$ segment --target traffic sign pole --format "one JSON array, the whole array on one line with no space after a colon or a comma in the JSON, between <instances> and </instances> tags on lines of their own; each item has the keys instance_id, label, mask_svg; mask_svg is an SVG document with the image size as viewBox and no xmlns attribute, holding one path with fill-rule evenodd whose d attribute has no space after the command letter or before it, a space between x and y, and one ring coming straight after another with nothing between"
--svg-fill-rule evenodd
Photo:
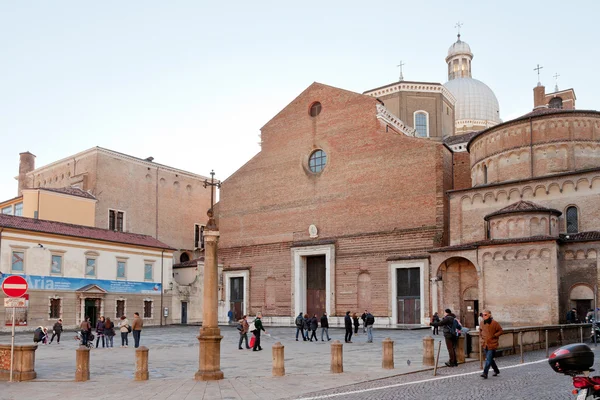
<instances>
[{"instance_id":1,"label":"traffic sign pole","mask_svg":"<svg viewBox=\"0 0 600 400\"><path fill-rule=\"evenodd\" d=\"M10 298L19 298L26 294L28 289L28 283L24 278L18 275L13 275L4 279L2 285L2 289L5 295ZM11 350L10 369L9 382L13 382L14 351L15 327L15 302L12 306L13 311L12 315L11 344Z\"/></svg>"},{"instance_id":2,"label":"traffic sign pole","mask_svg":"<svg viewBox=\"0 0 600 400\"><path fill-rule=\"evenodd\" d=\"M10 372L9 382L13 382L13 371L14 353L14 349L15 329L15 307L13 307L12 320L12 329L11 350Z\"/></svg>"}]
</instances>

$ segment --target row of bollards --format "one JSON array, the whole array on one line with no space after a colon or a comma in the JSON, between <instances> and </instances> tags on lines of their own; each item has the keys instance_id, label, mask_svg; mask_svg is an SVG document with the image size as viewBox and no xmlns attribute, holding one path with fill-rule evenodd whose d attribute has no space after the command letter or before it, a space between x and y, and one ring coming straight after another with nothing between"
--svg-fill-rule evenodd
<instances>
[{"instance_id":1,"label":"row of bollards","mask_svg":"<svg viewBox=\"0 0 600 400\"><path fill-rule=\"evenodd\" d=\"M90 349L81 345L76 351L76 364L75 381L79 382L88 381L90 378ZM142 346L135 350L136 358L136 367L134 377L135 381L149 380L148 361L149 348Z\"/></svg>"}]
</instances>

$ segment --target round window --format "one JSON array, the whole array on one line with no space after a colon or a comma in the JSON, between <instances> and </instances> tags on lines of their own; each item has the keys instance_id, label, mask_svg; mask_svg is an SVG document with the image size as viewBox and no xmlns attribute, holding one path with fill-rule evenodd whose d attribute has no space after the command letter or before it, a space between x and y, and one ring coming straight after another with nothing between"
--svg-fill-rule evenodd
<instances>
[{"instance_id":1,"label":"round window","mask_svg":"<svg viewBox=\"0 0 600 400\"><path fill-rule=\"evenodd\" d=\"M310 115L311 117L315 117L320 114L321 110L321 104L320 102L316 102L312 104L310 108Z\"/></svg>"},{"instance_id":2,"label":"round window","mask_svg":"<svg viewBox=\"0 0 600 400\"><path fill-rule=\"evenodd\" d=\"M316 173L321 172L324 168L327 162L327 158L326 153L322 150L316 150L310 155L309 160L309 168L311 172Z\"/></svg>"}]
</instances>

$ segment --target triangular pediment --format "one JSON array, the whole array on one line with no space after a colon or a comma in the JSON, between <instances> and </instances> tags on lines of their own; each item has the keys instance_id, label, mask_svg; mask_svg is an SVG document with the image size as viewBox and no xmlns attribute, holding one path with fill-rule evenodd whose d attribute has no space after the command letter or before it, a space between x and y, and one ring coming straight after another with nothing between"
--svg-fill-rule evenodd
<instances>
[{"instance_id":1,"label":"triangular pediment","mask_svg":"<svg viewBox=\"0 0 600 400\"><path fill-rule=\"evenodd\" d=\"M104 294L108 292L97 285L95 284L90 284L82 287L77 290L75 291L77 292L82 293L100 293Z\"/></svg>"}]
</instances>

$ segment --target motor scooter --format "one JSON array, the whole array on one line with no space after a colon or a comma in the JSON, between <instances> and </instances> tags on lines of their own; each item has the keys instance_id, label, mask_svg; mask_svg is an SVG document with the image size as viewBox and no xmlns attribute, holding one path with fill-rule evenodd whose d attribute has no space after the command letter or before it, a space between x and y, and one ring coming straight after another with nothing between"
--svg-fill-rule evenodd
<instances>
[{"instance_id":1,"label":"motor scooter","mask_svg":"<svg viewBox=\"0 0 600 400\"><path fill-rule=\"evenodd\" d=\"M584 344L572 344L561 347L550 354L548 362L555 372L564 374L572 377L574 389L572 393L577 395L576 400L587 400L600 399L600 376L591 376L594 359L594 354L590 348Z\"/></svg>"}]
</instances>

